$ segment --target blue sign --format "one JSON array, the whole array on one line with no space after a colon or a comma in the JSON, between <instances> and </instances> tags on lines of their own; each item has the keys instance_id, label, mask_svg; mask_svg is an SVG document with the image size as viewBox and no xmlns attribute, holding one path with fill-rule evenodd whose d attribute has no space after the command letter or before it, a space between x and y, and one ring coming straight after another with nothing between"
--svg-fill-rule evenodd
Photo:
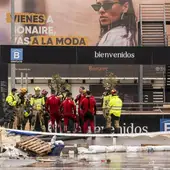
<instances>
[{"instance_id":1,"label":"blue sign","mask_svg":"<svg viewBox=\"0 0 170 170\"><path fill-rule=\"evenodd\" d=\"M23 49L21 48L11 48L11 62L22 62L23 60Z\"/></svg>"},{"instance_id":2,"label":"blue sign","mask_svg":"<svg viewBox=\"0 0 170 170\"><path fill-rule=\"evenodd\" d=\"M160 131L170 131L170 119L160 119Z\"/></svg>"}]
</instances>

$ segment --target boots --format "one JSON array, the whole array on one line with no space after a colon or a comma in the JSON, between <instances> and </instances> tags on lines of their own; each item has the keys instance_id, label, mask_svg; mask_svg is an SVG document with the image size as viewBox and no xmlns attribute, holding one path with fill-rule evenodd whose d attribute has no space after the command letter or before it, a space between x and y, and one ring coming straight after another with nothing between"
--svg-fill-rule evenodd
<instances>
[{"instance_id":1,"label":"boots","mask_svg":"<svg viewBox=\"0 0 170 170\"><path fill-rule=\"evenodd\" d=\"M9 128L12 129L13 129L13 126L14 122L12 120L9 124Z\"/></svg>"},{"instance_id":2,"label":"boots","mask_svg":"<svg viewBox=\"0 0 170 170\"><path fill-rule=\"evenodd\" d=\"M45 125L42 125L41 128L42 132L46 132L46 128Z\"/></svg>"},{"instance_id":3,"label":"boots","mask_svg":"<svg viewBox=\"0 0 170 170\"><path fill-rule=\"evenodd\" d=\"M4 122L4 126L5 128L9 128L9 123L8 122Z\"/></svg>"},{"instance_id":4,"label":"boots","mask_svg":"<svg viewBox=\"0 0 170 170\"><path fill-rule=\"evenodd\" d=\"M61 126L57 125L57 133L60 133L60 127Z\"/></svg>"},{"instance_id":5,"label":"boots","mask_svg":"<svg viewBox=\"0 0 170 170\"><path fill-rule=\"evenodd\" d=\"M116 134L120 134L120 128L115 128L114 134L115 133Z\"/></svg>"},{"instance_id":6,"label":"boots","mask_svg":"<svg viewBox=\"0 0 170 170\"><path fill-rule=\"evenodd\" d=\"M31 131L35 131L35 126L33 125L31 125Z\"/></svg>"},{"instance_id":7,"label":"boots","mask_svg":"<svg viewBox=\"0 0 170 170\"><path fill-rule=\"evenodd\" d=\"M112 131L110 130L112 129L107 127L103 129L103 133L107 134L111 134Z\"/></svg>"},{"instance_id":8,"label":"boots","mask_svg":"<svg viewBox=\"0 0 170 170\"><path fill-rule=\"evenodd\" d=\"M67 127L68 126L64 125L64 133L67 133Z\"/></svg>"}]
</instances>

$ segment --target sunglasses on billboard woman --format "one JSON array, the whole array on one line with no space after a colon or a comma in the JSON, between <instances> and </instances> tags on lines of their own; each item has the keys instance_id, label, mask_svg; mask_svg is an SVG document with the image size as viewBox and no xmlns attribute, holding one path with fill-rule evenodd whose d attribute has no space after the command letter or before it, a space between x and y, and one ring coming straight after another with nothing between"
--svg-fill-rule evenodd
<instances>
[{"instance_id":1,"label":"sunglasses on billboard woman","mask_svg":"<svg viewBox=\"0 0 170 170\"><path fill-rule=\"evenodd\" d=\"M102 4L98 3L99 4L93 4L91 5L94 10L95 11L99 11L101 8L102 7L105 11L108 10L112 9L112 7L114 4L118 4L118 2L109 2L111 3L106 3Z\"/></svg>"}]
</instances>

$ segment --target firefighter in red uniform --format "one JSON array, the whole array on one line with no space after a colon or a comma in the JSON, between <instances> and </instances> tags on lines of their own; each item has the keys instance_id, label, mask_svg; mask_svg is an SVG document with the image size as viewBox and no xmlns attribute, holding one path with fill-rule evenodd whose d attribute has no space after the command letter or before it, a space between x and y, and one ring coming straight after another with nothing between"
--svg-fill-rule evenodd
<instances>
[{"instance_id":1,"label":"firefighter in red uniform","mask_svg":"<svg viewBox=\"0 0 170 170\"><path fill-rule=\"evenodd\" d=\"M48 112L49 114L50 112L50 119L52 126L52 132L55 132L55 121L57 124L57 132L60 132L61 124L61 118L60 107L61 101L60 103L60 98L59 98L55 95L55 91L53 89L51 92L51 96L47 98L46 103L46 109Z\"/></svg>"},{"instance_id":2,"label":"firefighter in red uniform","mask_svg":"<svg viewBox=\"0 0 170 170\"><path fill-rule=\"evenodd\" d=\"M64 117L64 131L65 133L69 130L68 129L69 120L73 120L72 121L77 123L76 108L76 106L73 100L72 99L72 93L68 92L66 96L66 99L62 102L61 107L62 112ZM71 133L72 132L76 129L72 127L71 129Z\"/></svg>"},{"instance_id":3,"label":"firefighter in red uniform","mask_svg":"<svg viewBox=\"0 0 170 170\"><path fill-rule=\"evenodd\" d=\"M77 96L75 100L75 103L78 103L78 110L79 120L79 124L81 128L81 132L83 133L84 129L83 125L85 124L83 122L85 121L83 120L84 118L81 108L81 103L82 101L85 97L85 92L86 92L84 87L80 87L79 89L79 93L81 94L77 95Z\"/></svg>"},{"instance_id":4,"label":"firefighter in red uniform","mask_svg":"<svg viewBox=\"0 0 170 170\"><path fill-rule=\"evenodd\" d=\"M88 123L90 123L91 128L91 132L94 133L94 116L96 113L96 102L92 96L91 97L91 92L89 91L86 92L86 97L82 100L81 107L83 112L84 118L84 133L87 133L88 131Z\"/></svg>"}]
</instances>

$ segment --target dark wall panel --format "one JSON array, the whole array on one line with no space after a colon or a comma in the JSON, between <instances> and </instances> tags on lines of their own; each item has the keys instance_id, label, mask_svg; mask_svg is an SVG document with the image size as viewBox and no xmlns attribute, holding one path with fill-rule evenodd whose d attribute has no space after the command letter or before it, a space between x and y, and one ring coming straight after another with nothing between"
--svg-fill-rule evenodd
<instances>
[{"instance_id":1,"label":"dark wall panel","mask_svg":"<svg viewBox=\"0 0 170 170\"><path fill-rule=\"evenodd\" d=\"M4 114L3 107L4 109L5 100L8 94L8 65L6 64L1 64L0 62L0 116L1 118Z\"/></svg>"}]
</instances>

